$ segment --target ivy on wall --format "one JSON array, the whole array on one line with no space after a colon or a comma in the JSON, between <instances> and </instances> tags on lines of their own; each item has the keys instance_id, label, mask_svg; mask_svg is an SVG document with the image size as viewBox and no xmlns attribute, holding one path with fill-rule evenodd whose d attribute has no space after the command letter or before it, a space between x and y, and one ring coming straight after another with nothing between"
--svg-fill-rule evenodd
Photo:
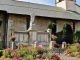
<instances>
[{"instance_id":1,"label":"ivy on wall","mask_svg":"<svg viewBox=\"0 0 80 60\"><path fill-rule=\"evenodd\" d=\"M52 29L52 34L56 35L56 24L53 22L49 22L48 24L48 28L51 29Z\"/></svg>"}]
</instances>

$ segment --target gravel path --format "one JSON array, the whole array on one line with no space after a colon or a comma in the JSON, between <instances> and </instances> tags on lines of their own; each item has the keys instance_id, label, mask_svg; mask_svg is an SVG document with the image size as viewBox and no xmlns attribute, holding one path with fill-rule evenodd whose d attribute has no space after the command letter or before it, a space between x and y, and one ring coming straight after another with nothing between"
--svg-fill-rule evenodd
<instances>
[{"instance_id":1,"label":"gravel path","mask_svg":"<svg viewBox=\"0 0 80 60\"><path fill-rule=\"evenodd\" d=\"M80 60L80 58L73 57L61 56L60 55L61 60Z\"/></svg>"}]
</instances>

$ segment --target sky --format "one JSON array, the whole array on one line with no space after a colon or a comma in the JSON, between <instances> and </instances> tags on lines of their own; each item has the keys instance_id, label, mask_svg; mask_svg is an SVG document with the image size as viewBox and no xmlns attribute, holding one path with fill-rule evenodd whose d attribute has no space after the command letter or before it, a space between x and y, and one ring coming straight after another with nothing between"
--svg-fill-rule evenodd
<instances>
[{"instance_id":1,"label":"sky","mask_svg":"<svg viewBox=\"0 0 80 60\"><path fill-rule=\"evenodd\" d=\"M20 0L18 1L30 2L35 3L48 5L55 6L55 0ZM79 6L80 4L80 0L76 0L76 2Z\"/></svg>"}]
</instances>

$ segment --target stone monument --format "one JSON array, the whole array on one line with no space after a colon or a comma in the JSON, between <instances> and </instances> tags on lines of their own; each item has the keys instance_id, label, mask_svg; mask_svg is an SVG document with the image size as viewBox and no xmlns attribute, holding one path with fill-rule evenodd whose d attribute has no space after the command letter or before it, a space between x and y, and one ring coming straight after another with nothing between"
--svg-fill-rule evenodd
<instances>
[{"instance_id":1,"label":"stone monument","mask_svg":"<svg viewBox=\"0 0 80 60\"><path fill-rule=\"evenodd\" d=\"M36 24L34 22L35 18L35 14L33 13L32 12L30 22L30 26L28 30L26 31L29 31L30 36L30 40L29 44L31 45L32 44L36 41L37 41L37 33Z\"/></svg>"},{"instance_id":2,"label":"stone monument","mask_svg":"<svg viewBox=\"0 0 80 60\"><path fill-rule=\"evenodd\" d=\"M30 26L28 30L36 30L36 25L34 23L35 18L35 14L33 13L32 12L30 19Z\"/></svg>"}]
</instances>

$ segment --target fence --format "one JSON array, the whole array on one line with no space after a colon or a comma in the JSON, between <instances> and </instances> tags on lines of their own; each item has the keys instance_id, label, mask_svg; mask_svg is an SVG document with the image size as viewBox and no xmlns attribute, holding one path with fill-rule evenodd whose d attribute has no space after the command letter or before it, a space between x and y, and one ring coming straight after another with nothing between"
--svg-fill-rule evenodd
<instances>
[{"instance_id":1,"label":"fence","mask_svg":"<svg viewBox=\"0 0 80 60\"><path fill-rule=\"evenodd\" d=\"M36 34L35 34L32 34L31 36L31 32L27 31L29 32L25 31L27 32L15 32L16 39L15 40L15 47L18 47L18 49L21 44L29 45L34 44L34 41L33 41L35 37L35 35L36 35L36 40L38 43L38 45L42 45L46 46L49 45L49 33L47 32L36 32ZM11 48L11 41L9 45ZM31 44L31 42L32 42L32 43Z\"/></svg>"},{"instance_id":2,"label":"fence","mask_svg":"<svg viewBox=\"0 0 80 60\"><path fill-rule=\"evenodd\" d=\"M37 32L37 40L40 46L41 45L47 46L49 43L49 33L45 32Z\"/></svg>"},{"instance_id":3,"label":"fence","mask_svg":"<svg viewBox=\"0 0 80 60\"><path fill-rule=\"evenodd\" d=\"M14 32L16 37L15 42L15 47L19 47L21 44L25 44L28 45L29 39L29 33L27 32ZM9 47L11 47L11 40L9 43Z\"/></svg>"}]
</instances>

